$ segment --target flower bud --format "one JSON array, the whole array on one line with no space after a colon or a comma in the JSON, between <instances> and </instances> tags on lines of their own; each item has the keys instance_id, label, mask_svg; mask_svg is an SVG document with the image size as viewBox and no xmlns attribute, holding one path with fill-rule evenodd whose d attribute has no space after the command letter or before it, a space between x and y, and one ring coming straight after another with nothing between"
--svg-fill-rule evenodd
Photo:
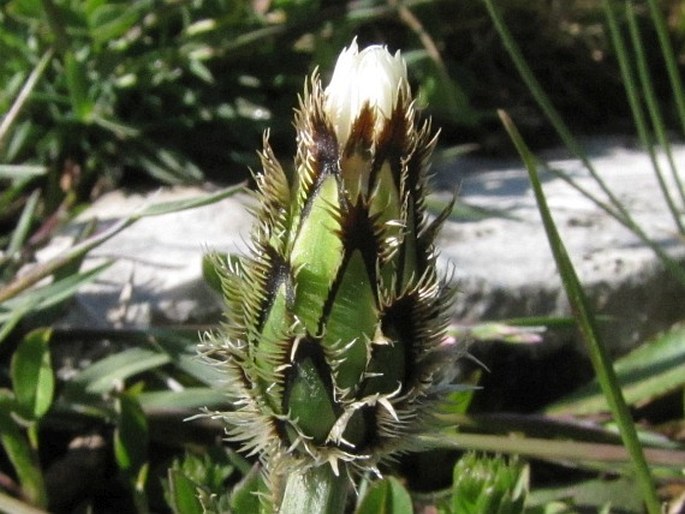
<instances>
[{"instance_id":1,"label":"flower bud","mask_svg":"<svg viewBox=\"0 0 685 514\"><path fill-rule=\"evenodd\" d=\"M355 41L339 57L330 85L324 90L315 74L295 116L298 146L293 181L289 181L265 139L261 155L263 171L256 176L258 203L251 255L222 272L229 320L220 333L207 335L202 350L225 372L227 387L236 401L236 411L214 414L226 420L229 439L241 441L246 449L259 453L273 474L293 466L309 467L330 464L336 474L342 464L361 470L375 468L380 460L407 445L407 436L422 429L442 388L439 382L450 362L451 345L443 344L453 293L436 271L434 237L443 217L430 221L425 208L426 180L429 158L436 141L429 124L417 125L402 57L376 45L359 52Z\"/></svg>"},{"instance_id":2,"label":"flower bud","mask_svg":"<svg viewBox=\"0 0 685 514\"><path fill-rule=\"evenodd\" d=\"M325 110L334 127L339 143L344 147L354 123L358 118L364 107L372 109L375 120L374 133L380 133L383 125L390 118L397 104L400 93L408 96L408 88L406 64L398 50L393 57L384 47L378 45L370 46L359 52L355 39L350 46L342 51L338 59L330 82L325 91Z\"/></svg>"}]
</instances>

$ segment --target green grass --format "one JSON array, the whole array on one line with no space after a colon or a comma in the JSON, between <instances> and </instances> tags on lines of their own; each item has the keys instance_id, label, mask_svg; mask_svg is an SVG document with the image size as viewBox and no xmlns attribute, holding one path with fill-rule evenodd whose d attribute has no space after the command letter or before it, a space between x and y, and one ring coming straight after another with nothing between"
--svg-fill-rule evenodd
<instances>
[{"instance_id":1,"label":"green grass","mask_svg":"<svg viewBox=\"0 0 685 514\"><path fill-rule=\"evenodd\" d=\"M305 76L317 65L327 74L338 51L357 33L363 43L381 38L407 55L411 77L437 125L443 125L445 146L468 143L487 150L509 147L494 109L504 106L511 117L505 122L535 181L536 162L524 141L537 140L535 126L544 126L583 163L604 194L600 197L582 191L652 248L676 280L685 283L685 271L635 222L631 213L603 182L575 132L590 123L600 100L586 92L599 73L609 89L625 85L625 98L614 97L611 109L634 125L642 147L651 157L675 231L682 234L685 194L667 136L685 134L685 103L679 68L679 27L665 23L664 8L674 15L680 2L576 1L547 12L544 2L447 1L373 2L273 1L261 12L251 1L138 1L9 0L0 11L0 205L0 511L23 513L47 512L56 464L64 463L68 443L92 432L104 438L103 460L93 470L126 512L255 512L265 488L253 456L246 459L232 444L221 444L222 420L190 419L205 407L227 407L216 371L195 358L196 327L136 330L52 329L41 321L109 265L83 271L80 265L89 251L142 218L204 205L235 193L252 165L265 128L280 153L292 150L291 114ZM384 469L387 478L361 477L357 513L398 513L429 505L441 512L579 512L583 507L607 513L608 504L622 512L659 511L653 487L679 483L685 458L685 446L673 435L685 422L682 325L651 339L611 367L593 328L594 322L544 203L544 193L536 187L543 215L597 378L569 396L554 399L537 413L471 412L471 401L488 390L469 389L452 393L434 429L415 441L419 457ZM109 189L200 183L208 179L228 186L215 194L179 203L149 206L103 231L91 226L69 251L38 265L34 253L90 202ZM453 328L455 336L514 344L542 344L547 334L540 328L574 325L573 319L531 319ZM94 346L110 340L112 352L67 378L56 375L54 349L75 341ZM65 512L102 509L102 493L84 489L59 510ZM462 206L455 219L491 215ZM635 423L630 414L646 411L648 423ZM655 155L663 149L668 166L658 166ZM418 476L428 476L428 488L415 486ZM476 386L483 371L463 379ZM600 64L584 55L605 55ZM569 108L567 97L582 102ZM570 187L581 188L565 175Z\"/></svg>"}]
</instances>

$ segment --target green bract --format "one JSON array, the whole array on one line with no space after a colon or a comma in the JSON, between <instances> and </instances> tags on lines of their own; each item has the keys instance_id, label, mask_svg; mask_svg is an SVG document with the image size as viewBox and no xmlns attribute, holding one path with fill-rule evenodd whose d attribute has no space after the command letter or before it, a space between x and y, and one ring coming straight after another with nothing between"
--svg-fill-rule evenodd
<instances>
[{"instance_id":1,"label":"green bract","mask_svg":"<svg viewBox=\"0 0 685 514\"><path fill-rule=\"evenodd\" d=\"M290 181L265 139L261 156L263 171L256 177L258 202L250 256L221 266L229 320L220 332L206 336L201 350L225 372L228 388L236 403L235 411L212 414L226 420L228 438L244 443L245 448L259 454L273 473L291 466L311 467L329 463L336 475L342 462L359 469L375 469L380 459L407 446L407 435L422 430L443 387L455 345L446 342L445 333L454 291L437 274L434 238L442 219L429 220L425 208L426 171L435 140L429 123L417 125L403 59L376 45L359 52L355 42L340 57L330 86L324 91L316 74L305 91L295 118L298 145L294 177Z\"/></svg>"}]
</instances>

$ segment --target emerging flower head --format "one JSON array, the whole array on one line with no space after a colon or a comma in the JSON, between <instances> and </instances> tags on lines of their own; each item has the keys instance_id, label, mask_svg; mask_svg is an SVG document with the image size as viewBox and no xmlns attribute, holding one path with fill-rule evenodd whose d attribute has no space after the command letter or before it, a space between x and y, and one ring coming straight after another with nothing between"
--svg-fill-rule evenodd
<instances>
[{"instance_id":1,"label":"emerging flower head","mask_svg":"<svg viewBox=\"0 0 685 514\"><path fill-rule=\"evenodd\" d=\"M325 91L325 108L333 124L340 143L344 145L348 138L353 124L366 105L373 110L376 119L375 128L378 133L384 121L390 118L401 94L409 95L406 65L398 50L393 57L385 47L378 45L370 46L359 52L355 39L349 47L342 51L337 61L331 81Z\"/></svg>"},{"instance_id":2,"label":"emerging flower head","mask_svg":"<svg viewBox=\"0 0 685 514\"><path fill-rule=\"evenodd\" d=\"M295 119L298 146L294 177L290 182L266 141L261 155L263 170L256 178L259 203L250 256L223 272L229 322L220 333L207 336L203 350L225 373L230 392L237 399L235 411L215 414L226 420L229 438L243 443L245 448L260 454L273 474L293 466L308 468L329 464L337 474L340 465L358 469L374 469L380 460L407 446L408 435L421 431L444 387L440 382L451 364L455 345L443 345L454 290L437 274L434 239L443 217L430 221L425 208L426 173L435 138L429 123L417 125L406 75L406 65L398 53L393 56L383 47L373 46L359 52L355 41L340 56L330 84L324 91L316 74L302 97Z\"/></svg>"}]
</instances>

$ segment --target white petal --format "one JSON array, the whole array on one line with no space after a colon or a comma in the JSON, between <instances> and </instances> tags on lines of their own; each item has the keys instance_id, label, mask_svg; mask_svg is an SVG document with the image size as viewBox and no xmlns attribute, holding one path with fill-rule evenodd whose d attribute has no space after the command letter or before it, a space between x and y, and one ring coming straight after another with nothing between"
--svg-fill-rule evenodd
<instances>
[{"instance_id":1,"label":"white petal","mask_svg":"<svg viewBox=\"0 0 685 514\"><path fill-rule=\"evenodd\" d=\"M348 48L344 49L338 58L330 83L325 91L325 109L333 124L340 144L344 145L349 135L352 124L366 103L376 112L376 131L380 129L385 120L389 119L396 104L400 88L407 88L407 75L406 64L399 51L394 56L388 52L386 47L378 45L369 46L360 52L355 39Z\"/></svg>"}]
</instances>

